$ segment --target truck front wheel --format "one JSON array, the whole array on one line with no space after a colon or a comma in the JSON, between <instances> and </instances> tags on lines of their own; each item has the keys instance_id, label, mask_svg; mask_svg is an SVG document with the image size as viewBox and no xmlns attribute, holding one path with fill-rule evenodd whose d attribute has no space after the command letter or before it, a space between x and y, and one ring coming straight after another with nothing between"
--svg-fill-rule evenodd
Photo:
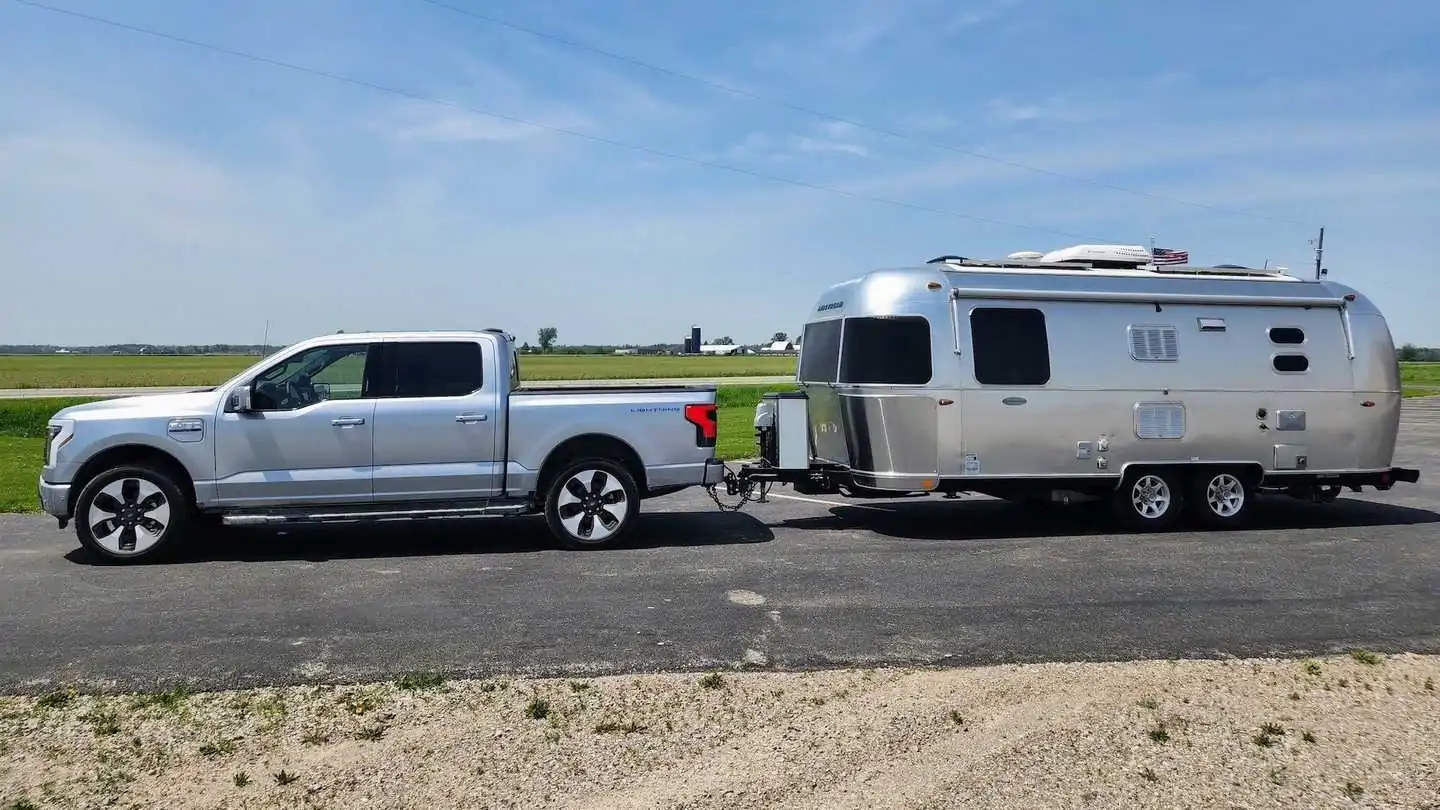
<instances>
[{"instance_id":1,"label":"truck front wheel","mask_svg":"<svg viewBox=\"0 0 1440 810\"><path fill-rule=\"evenodd\" d=\"M550 530L563 547L574 549L589 549L613 546L630 528L639 510L638 490L633 477L622 464L604 458L582 458L567 464L551 481L546 494L545 513Z\"/></svg>"},{"instance_id":2,"label":"truck front wheel","mask_svg":"<svg viewBox=\"0 0 1440 810\"><path fill-rule=\"evenodd\" d=\"M128 563L152 560L166 554L176 546L189 528L191 507L182 489L169 474L159 469L137 464L109 469L92 478L82 489L76 501L74 513L76 533L82 546L102 561L112 563Z\"/></svg>"}]
</instances>

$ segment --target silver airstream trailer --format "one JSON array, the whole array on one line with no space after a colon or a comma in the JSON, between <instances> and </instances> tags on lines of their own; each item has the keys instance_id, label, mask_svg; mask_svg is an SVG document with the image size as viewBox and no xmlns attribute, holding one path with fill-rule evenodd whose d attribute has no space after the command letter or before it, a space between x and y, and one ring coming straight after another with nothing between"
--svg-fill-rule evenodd
<instances>
[{"instance_id":1,"label":"silver airstream trailer","mask_svg":"<svg viewBox=\"0 0 1440 810\"><path fill-rule=\"evenodd\" d=\"M788 482L800 493L876 498L919 493L976 493L1014 500L1106 499L1132 528L1168 529L1184 516L1210 528L1241 524L1258 493L1275 492L1318 501L1331 501L1344 489L1418 481L1418 471L1392 467L1401 399L1399 369L1389 328L1378 309L1360 293L1336 282L1235 267L1162 266L1150 263L1148 251L1089 250L1081 245L1062 257L978 260L947 256L916 266L873 271L825 290L804 327L797 378L799 392L767 396L755 414L762 459L741 469L732 488Z\"/></svg>"}]
</instances>

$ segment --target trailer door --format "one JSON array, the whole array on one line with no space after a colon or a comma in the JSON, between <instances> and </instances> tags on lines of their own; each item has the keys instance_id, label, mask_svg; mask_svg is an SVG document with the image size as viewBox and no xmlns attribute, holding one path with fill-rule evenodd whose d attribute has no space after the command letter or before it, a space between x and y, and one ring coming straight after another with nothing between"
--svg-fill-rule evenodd
<instances>
[{"instance_id":1,"label":"trailer door","mask_svg":"<svg viewBox=\"0 0 1440 810\"><path fill-rule=\"evenodd\" d=\"M1051 353L1045 313L1034 304L965 300L955 301L955 320L962 362L972 379L961 397L964 426L957 467L961 477L1030 476L1057 473L1065 460L1056 456L1057 447L1053 434L1057 428L1056 393L1048 388L1051 378Z\"/></svg>"}]
</instances>

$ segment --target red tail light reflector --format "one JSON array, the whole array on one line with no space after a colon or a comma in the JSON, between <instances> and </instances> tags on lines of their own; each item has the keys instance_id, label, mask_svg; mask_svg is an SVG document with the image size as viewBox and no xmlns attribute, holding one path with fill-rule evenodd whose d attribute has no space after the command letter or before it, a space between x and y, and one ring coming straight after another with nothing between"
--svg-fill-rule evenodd
<instances>
[{"instance_id":1,"label":"red tail light reflector","mask_svg":"<svg viewBox=\"0 0 1440 810\"><path fill-rule=\"evenodd\" d=\"M711 447L715 446L718 434L717 408L715 404L687 404L684 408L684 416L687 421L696 426L696 442L699 447Z\"/></svg>"}]
</instances>

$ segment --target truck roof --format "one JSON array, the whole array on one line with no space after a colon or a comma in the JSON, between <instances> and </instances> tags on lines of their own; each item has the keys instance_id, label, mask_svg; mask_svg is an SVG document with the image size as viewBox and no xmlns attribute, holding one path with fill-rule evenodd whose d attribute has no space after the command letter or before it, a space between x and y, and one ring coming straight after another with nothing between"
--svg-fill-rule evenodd
<instances>
[{"instance_id":1,"label":"truck roof","mask_svg":"<svg viewBox=\"0 0 1440 810\"><path fill-rule=\"evenodd\" d=\"M303 341L308 344L323 343L342 343L357 340L371 340L421 338L438 338L442 339L459 338L470 338L485 335L509 340L511 336L503 330L492 328L469 330L397 330L383 331L341 332L313 337Z\"/></svg>"}]
</instances>

